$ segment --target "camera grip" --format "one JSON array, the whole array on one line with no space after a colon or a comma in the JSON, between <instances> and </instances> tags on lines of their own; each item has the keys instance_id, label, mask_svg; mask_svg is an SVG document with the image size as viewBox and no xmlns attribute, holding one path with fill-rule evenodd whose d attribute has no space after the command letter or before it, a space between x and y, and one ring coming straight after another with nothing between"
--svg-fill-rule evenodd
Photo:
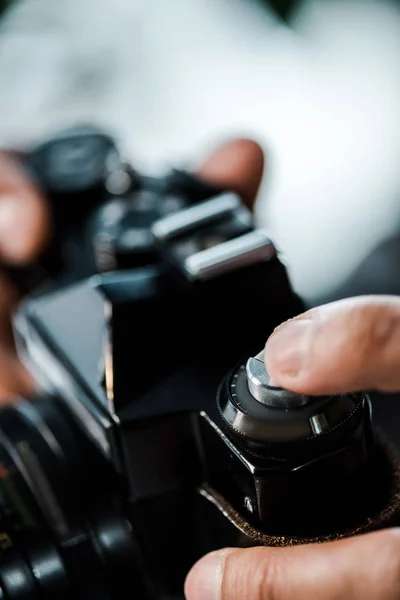
<instances>
[{"instance_id":1,"label":"camera grip","mask_svg":"<svg viewBox=\"0 0 400 600\"><path fill-rule=\"evenodd\" d=\"M310 535L306 537L300 537L288 535L272 535L257 530L217 492L213 489L205 485L198 490L203 502L203 509L209 513L209 519L222 524L223 518L217 517L216 511L224 516L226 527L224 533L226 546L243 547L259 546L282 547L334 541L356 535L396 526L400 523L400 457L392 444L380 431L377 435L377 442L379 457L379 467L384 473L387 486L380 510L375 514L371 514L361 522L342 530L336 530L323 535ZM329 515L327 515L327 524L329 524ZM205 504L209 505L205 509ZM218 549L217 545L214 549Z\"/></svg>"}]
</instances>

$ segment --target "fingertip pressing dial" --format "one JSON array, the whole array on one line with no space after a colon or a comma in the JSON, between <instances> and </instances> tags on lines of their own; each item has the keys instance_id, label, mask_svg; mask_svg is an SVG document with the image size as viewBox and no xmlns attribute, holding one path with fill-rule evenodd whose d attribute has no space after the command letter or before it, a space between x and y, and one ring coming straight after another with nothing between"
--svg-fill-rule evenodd
<instances>
[{"instance_id":1,"label":"fingertip pressing dial","mask_svg":"<svg viewBox=\"0 0 400 600\"><path fill-rule=\"evenodd\" d=\"M310 397L305 395L298 394L282 388L275 384L267 370L263 356L264 352L262 351L254 357L249 358L246 364L246 371L248 388L252 396L260 403L267 406L279 408L286 408L302 406L306 404L310 401Z\"/></svg>"},{"instance_id":2,"label":"fingertip pressing dial","mask_svg":"<svg viewBox=\"0 0 400 600\"><path fill-rule=\"evenodd\" d=\"M368 411L369 402L364 394L347 394L323 396L313 396L298 394L277 386L271 378L263 359L263 350L237 367L226 380L218 395L218 406L227 432L239 437L243 443L255 441L259 444L272 444L299 441L307 442L313 439L330 437L335 431L339 436L343 429L358 421L365 407Z\"/></svg>"}]
</instances>

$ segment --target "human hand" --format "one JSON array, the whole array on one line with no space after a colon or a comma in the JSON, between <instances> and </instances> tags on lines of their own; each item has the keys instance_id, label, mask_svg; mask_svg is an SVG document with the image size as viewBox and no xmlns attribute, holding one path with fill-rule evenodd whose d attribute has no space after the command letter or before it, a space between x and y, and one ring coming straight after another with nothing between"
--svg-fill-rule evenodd
<instances>
[{"instance_id":1,"label":"human hand","mask_svg":"<svg viewBox=\"0 0 400 600\"><path fill-rule=\"evenodd\" d=\"M185 592L187 600L300 600L376 600L394 600L400 597L400 529L389 529L330 543L282 548L225 549L203 557L193 568L186 579ZM267 342L265 350L265 362L271 377L277 385L299 393L318 395L367 390L400 391L400 296L368 296L344 300L315 308L283 324L277 328Z\"/></svg>"},{"instance_id":2,"label":"human hand","mask_svg":"<svg viewBox=\"0 0 400 600\"><path fill-rule=\"evenodd\" d=\"M27 264L36 258L41 251L50 232L50 221L48 208L46 203L18 161L17 157L3 150L0 154L0 263L4 265L19 266ZM14 346L11 325L11 316L18 302L18 294L4 272L0 270L0 403L8 402L16 393L28 393L32 388L31 379L17 358Z\"/></svg>"},{"instance_id":3,"label":"human hand","mask_svg":"<svg viewBox=\"0 0 400 600\"><path fill-rule=\"evenodd\" d=\"M50 211L45 199L35 187L15 155L5 152L0 152L0 264L18 266L29 264L40 254L50 236L51 230ZM248 206L252 206L262 177L264 160L262 151L256 143L248 140L238 139L223 144L213 152L197 170L197 175L208 182L237 192ZM33 389L33 381L18 359L14 345L11 326L11 317L19 300L18 295L11 282L0 268L0 403L10 402L18 394L29 394Z\"/></svg>"}]
</instances>

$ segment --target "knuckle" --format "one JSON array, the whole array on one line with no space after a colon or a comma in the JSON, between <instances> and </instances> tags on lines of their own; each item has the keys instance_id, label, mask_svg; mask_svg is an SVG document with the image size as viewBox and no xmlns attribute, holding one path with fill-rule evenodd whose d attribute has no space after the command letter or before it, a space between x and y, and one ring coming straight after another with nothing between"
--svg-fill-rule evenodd
<instances>
[{"instance_id":1,"label":"knuckle","mask_svg":"<svg viewBox=\"0 0 400 600\"><path fill-rule=\"evenodd\" d=\"M254 548L243 550L238 554L234 554L226 558L224 573L222 578L221 591L221 600L232 600L233 598L243 600L280 600L282 596L279 589L281 579L281 562L278 558L276 550L264 548Z\"/></svg>"},{"instance_id":2,"label":"knuckle","mask_svg":"<svg viewBox=\"0 0 400 600\"><path fill-rule=\"evenodd\" d=\"M389 306L383 306L379 305L366 306L350 315L350 326L353 320L352 329L355 333L355 344L359 360L364 363L370 361L377 352L382 352L391 344L394 334L399 331L400 321L400 314L399 310Z\"/></svg>"},{"instance_id":3,"label":"knuckle","mask_svg":"<svg viewBox=\"0 0 400 600\"><path fill-rule=\"evenodd\" d=\"M256 589L258 589L258 596L256 596L257 600L279 600L282 596L281 584L284 580L281 574L282 565L277 552L271 551L267 560L263 560L258 566L256 570L256 575L255 579L256 583Z\"/></svg>"}]
</instances>

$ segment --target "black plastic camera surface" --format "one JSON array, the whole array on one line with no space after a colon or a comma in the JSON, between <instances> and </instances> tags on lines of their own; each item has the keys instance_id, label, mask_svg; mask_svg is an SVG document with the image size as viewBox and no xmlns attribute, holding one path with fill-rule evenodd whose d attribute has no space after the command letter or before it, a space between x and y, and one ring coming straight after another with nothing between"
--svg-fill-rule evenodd
<instances>
[{"instance_id":1,"label":"black plastic camera surface","mask_svg":"<svg viewBox=\"0 0 400 600\"><path fill-rule=\"evenodd\" d=\"M206 552L226 546L263 544L284 545L331 539L393 523L397 516L398 476L392 457L373 432L369 399L364 393L314 398L297 395L276 387L267 372L260 351L275 326L302 311L302 303L291 288L287 272L266 232L256 229L251 214L234 193L208 186L190 174L177 171L159 180L141 176L123 162L111 138L90 130L78 130L49 141L31 154L28 162L51 202L58 232L40 266L49 285L25 301L14 322L19 353L38 380L38 397L0 411L0 504L2 511L0 599L32 599L161 600L183 598L183 583L189 568Z\"/></svg>"},{"instance_id":2,"label":"black plastic camera surface","mask_svg":"<svg viewBox=\"0 0 400 600\"><path fill-rule=\"evenodd\" d=\"M32 178L49 199L53 224L53 232L46 251L38 264L28 268L14 271L13 276L26 291L48 281L57 279L57 285L81 279L94 273L147 266L158 260L158 253L155 249L151 226L159 218L217 195L223 191L194 177L183 171L173 170L161 179L141 175L132 168L110 136L89 126L82 126L61 132L56 136L44 141L25 156L25 165ZM225 225L231 227L248 225L238 222Z\"/></svg>"}]
</instances>

